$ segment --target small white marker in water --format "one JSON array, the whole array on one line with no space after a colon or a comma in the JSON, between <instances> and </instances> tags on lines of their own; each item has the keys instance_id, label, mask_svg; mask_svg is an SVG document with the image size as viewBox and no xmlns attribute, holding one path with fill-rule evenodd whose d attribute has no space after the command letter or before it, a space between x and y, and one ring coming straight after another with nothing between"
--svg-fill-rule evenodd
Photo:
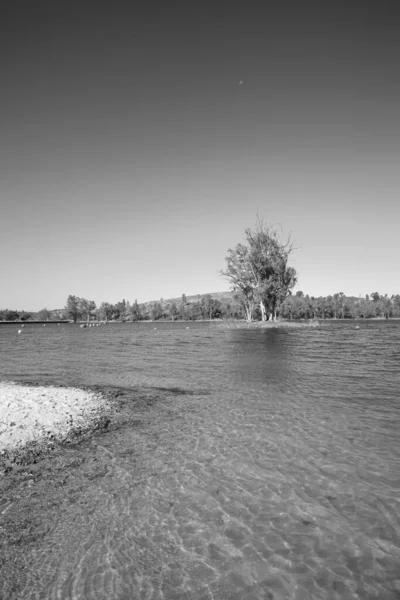
<instances>
[{"instance_id":1,"label":"small white marker in water","mask_svg":"<svg viewBox=\"0 0 400 600\"><path fill-rule=\"evenodd\" d=\"M18 334L21 334L22 330L20 330L22 329L18 330Z\"/></svg>"}]
</instances>

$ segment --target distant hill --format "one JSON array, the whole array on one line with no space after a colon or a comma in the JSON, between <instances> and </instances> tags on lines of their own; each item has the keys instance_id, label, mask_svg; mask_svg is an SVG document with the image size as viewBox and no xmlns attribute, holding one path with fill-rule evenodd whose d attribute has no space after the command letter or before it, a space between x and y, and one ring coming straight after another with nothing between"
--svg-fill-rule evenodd
<instances>
[{"instance_id":1,"label":"distant hill","mask_svg":"<svg viewBox=\"0 0 400 600\"><path fill-rule=\"evenodd\" d=\"M219 301L223 304L230 303L234 301L233 292L229 291L223 292L217 292L200 294L192 295L186 295L186 302L189 304L200 302L204 298L208 296L214 299ZM168 298L162 298L164 305L176 303L177 307L182 301L182 296L178 297ZM151 307L154 303L158 302L162 299L157 299L142 303L138 303L140 308L146 309Z\"/></svg>"}]
</instances>

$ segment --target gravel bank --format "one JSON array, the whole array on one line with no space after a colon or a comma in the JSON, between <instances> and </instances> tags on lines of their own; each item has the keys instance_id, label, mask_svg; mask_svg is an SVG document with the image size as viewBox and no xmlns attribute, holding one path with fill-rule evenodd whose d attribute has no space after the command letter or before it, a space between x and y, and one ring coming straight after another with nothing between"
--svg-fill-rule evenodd
<instances>
[{"instance_id":1,"label":"gravel bank","mask_svg":"<svg viewBox=\"0 0 400 600\"><path fill-rule=\"evenodd\" d=\"M98 414L106 412L111 409L108 401L101 395L94 392L73 388L22 385L9 382L0 382L0 452L18 449L24 446L27 442L38 441L44 438L64 438L71 429L85 429Z\"/></svg>"}]
</instances>

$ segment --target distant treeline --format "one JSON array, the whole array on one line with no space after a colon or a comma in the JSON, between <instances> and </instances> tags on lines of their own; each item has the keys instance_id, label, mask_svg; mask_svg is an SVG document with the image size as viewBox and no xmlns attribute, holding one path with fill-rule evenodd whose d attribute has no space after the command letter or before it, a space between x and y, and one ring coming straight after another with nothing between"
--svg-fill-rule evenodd
<instances>
[{"instance_id":1,"label":"distant treeline","mask_svg":"<svg viewBox=\"0 0 400 600\"><path fill-rule=\"evenodd\" d=\"M365 319L372 318L400 318L400 295L381 295L377 292L367 295L363 298L351 297L347 297L342 293L338 293L325 297L314 297L305 295L300 291L293 295L291 295L286 298L281 307L280 316L286 319L306 319L317 318L321 319L328 318L338 319L361 318Z\"/></svg>"},{"instance_id":2,"label":"distant treeline","mask_svg":"<svg viewBox=\"0 0 400 600\"><path fill-rule=\"evenodd\" d=\"M68 297L65 308L56 310L43 309L37 312L30 312L5 309L0 311L0 321L47 321L67 319L73 321L125 321L166 320L170 321L185 320L234 319L246 319L246 311L233 292L222 292L188 297L183 293L182 298L156 301L138 304L136 300L132 303L124 299L114 304L103 302L98 308L95 302L72 295ZM385 318L400 318L400 295L387 296L375 292L362 298L348 297L342 293L316 298L299 291L295 294L290 294L283 302L278 313L279 318L291 320L316 318L320 319ZM261 319L261 310L256 306L253 312L253 319L257 320Z\"/></svg>"},{"instance_id":3,"label":"distant treeline","mask_svg":"<svg viewBox=\"0 0 400 600\"><path fill-rule=\"evenodd\" d=\"M180 299L163 300L138 304L137 299L132 303L124 299L114 304L103 302L98 308L93 301L69 295L64 312L65 317L75 322L80 320L119 321L167 320L171 321L180 320L196 320L230 318L243 318L242 310L239 305L229 293L220 293L215 296L222 296L223 300L214 297L210 294L187 298L184 293Z\"/></svg>"}]
</instances>

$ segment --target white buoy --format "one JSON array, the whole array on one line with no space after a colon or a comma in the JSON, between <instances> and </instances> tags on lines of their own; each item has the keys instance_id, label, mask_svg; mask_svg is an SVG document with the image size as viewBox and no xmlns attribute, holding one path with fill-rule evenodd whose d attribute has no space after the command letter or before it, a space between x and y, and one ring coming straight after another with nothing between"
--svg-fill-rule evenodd
<instances>
[{"instance_id":1,"label":"white buoy","mask_svg":"<svg viewBox=\"0 0 400 600\"><path fill-rule=\"evenodd\" d=\"M22 323L21 328L24 328L25 325L23 324Z\"/></svg>"},{"instance_id":2,"label":"white buoy","mask_svg":"<svg viewBox=\"0 0 400 600\"><path fill-rule=\"evenodd\" d=\"M18 330L18 334L21 334L22 330L20 330L22 329Z\"/></svg>"}]
</instances>

